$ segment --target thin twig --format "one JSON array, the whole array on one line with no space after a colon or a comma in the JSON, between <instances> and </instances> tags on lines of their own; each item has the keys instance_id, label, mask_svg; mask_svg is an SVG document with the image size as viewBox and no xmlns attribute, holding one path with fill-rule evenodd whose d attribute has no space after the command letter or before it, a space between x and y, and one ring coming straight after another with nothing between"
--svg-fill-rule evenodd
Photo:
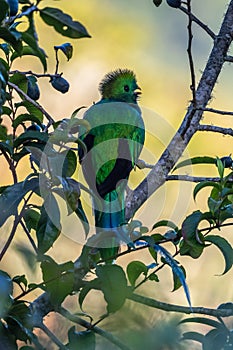
<instances>
[{"instance_id":1,"label":"thin twig","mask_svg":"<svg viewBox=\"0 0 233 350\"><path fill-rule=\"evenodd\" d=\"M2 147L1 151L7 162L9 166L10 171L11 171L14 183L15 185L18 181L17 176L17 173L14 165L12 160L4 149Z\"/></svg>"},{"instance_id":2,"label":"thin twig","mask_svg":"<svg viewBox=\"0 0 233 350\"><path fill-rule=\"evenodd\" d=\"M191 83L190 87L192 94L192 101L195 108L196 105L196 84L195 71L193 59L192 54L192 42L193 38L192 29L192 25L191 6L191 0L187 0L188 15L189 19L188 24L188 46L187 51L188 55L189 63L191 78Z\"/></svg>"},{"instance_id":3,"label":"thin twig","mask_svg":"<svg viewBox=\"0 0 233 350\"><path fill-rule=\"evenodd\" d=\"M49 328L48 328L42 323L39 328L51 339L53 343L57 345L60 350L69 350L55 335L55 334L50 331Z\"/></svg>"},{"instance_id":4,"label":"thin twig","mask_svg":"<svg viewBox=\"0 0 233 350\"><path fill-rule=\"evenodd\" d=\"M226 128L220 127L213 125L199 125L198 127L198 131L204 131L211 132L220 133L224 135L228 135L233 136L233 129L231 128Z\"/></svg>"},{"instance_id":5,"label":"thin twig","mask_svg":"<svg viewBox=\"0 0 233 350\"><path fill-rule=\"evenodd\" d=\"M228 55L225 57L225 61L228 62L233 63L233 56Z\"/></svg>"},{"instance_id":6,"label":"thin twig","mask_svg":"<svg viewBox=\"0 0 233 350\"><path fill-rule=\"evenodd\" d=\"M168 177L167 175L166 181L172 181L176 180L180 181L184 181L197 183L207 181L218 182L220 181L219 177L200 177L196 176L182 175L169 175Z\"/></svg>"},{"instance_id":7,"label":"thin twig","mask_svg":"<svg viewBox=\"0 0 233 350\"><path fill-rule=\"evenodd\" d=\"M20 74L27 75L32 75L38 78L42 78L47 77L49 78L58 77L61 75L59 74L51 74L47 73L41 74L32 72L31 70L27 71L23 71L15 70L14 71L10 71L9 73L10 75L18 73Z\"/></svg>"},{"instance_id":8,"label":"thin twig","mask_svg":"<svg viewBox=\"0 0 233 350\"><path fill-rule=\"evenodd\" d=\"M179 9L186 14L190 16L193 22L197 23L200 27L206 31L206 33L210 35L212 39L215 39L216 37L215 33L205 24L201 21L194 15L188 11L185 7L181 6L180 5Z\"/></svg>"},{"instance_id":9,"label":"thin twig","mask_svg":"<svg viewBox=\"0 0 233 350\"><path fill-rule=\"evenodd\" d=\"M97 334L101 335L103 337L123 350L130 350L130 348L124 344L117 338L110 333L96 326L94 326L90 323L76 315L71 314L69 311L62 307L59 309L59 313L66 318L73 322L82 326L87 329L91 330Z\"/></svg>"},{"instance_id":10,"label":"thin twig","mask_svg":"<svg viewBox=\"0 0 233 350\"><path fill-rule=\"evenodd\" d=\"M18 93L24 97L26 101L30 102L32 104L38 109L42 112L47 119L49 123L48 124L47 128L55 122L54 120L44 108L38 103L32 99L23 91L15 84L12 83L8 81L8 85L18 92Z\"/></svg>"},{"instance_id":11,"label":"thin twig","mask_svg":"<svg viewBox=\"0 0 233 350\"><path fill-rule=\"evenodd\" d=\"M233 112L220 110L212 108L208 108L200 109L202 108L197 108L197 110L202 110L204 112L209 112L222 115L229 115L233 116Z\"/></svg>"},{"instance_id":12,"label":"thin twig","mask_svg":"<svg viewBox=\"0 0 233 350\"><path fill-rule=\"evenodd\" d=\"M12 228L12 229L8 238L3 248L0 253L0 262L8 249L15 235L17 227L22 218L24 211L25 208L27 204L33 193L34 192L31 192L28 197L24 204L22 209L21 210L20 214L16 214Z\"/></svg>"}]
</instances>

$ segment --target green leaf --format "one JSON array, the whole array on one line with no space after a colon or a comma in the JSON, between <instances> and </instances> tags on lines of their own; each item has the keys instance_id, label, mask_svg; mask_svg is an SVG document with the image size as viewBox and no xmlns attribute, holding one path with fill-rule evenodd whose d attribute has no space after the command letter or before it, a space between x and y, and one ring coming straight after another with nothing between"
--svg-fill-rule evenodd
<instances>
[{"instance_id":1,"label":"green leaf","mask_svg":"<svg viewBox=\"0 0 233 350\"><path fill-rule=\"evenodd\" d=\"M42 143L43 144L47 142L48 138L48 135L49 134L38 131L29 131L29 130L19 135L19 136L14 142L14 147L17 148L21 145L31 140L36 140Z\"/></svg>"},{"instance_id":2,"label":"green leaf","mask_svg":"<svg viewBox=\"0 0 233 350\"><path fill-rule=\"evenodd\" d=\"M215 329L211 329L205 336L203 342L203 350L207 350L211 349L218 350L222 350L227 341L228 335L228 333L226 329L221 330Z\"/></svg>"},{"instance_id":3,"label":"green leaf","mask_svg":"<svg viewBox=\"0 0 233 350\"><path fill-rule=\"evenodd\" d=\"M16 59L22 56L28 56L26 55L38 57L37 58L41 61L45 72L47 70L47 66L46 55L42 49L40 48L36 49L30 46L22 46L20 53L19 51L14 52L11 57L11 62L12 62ZM25 37L24 35L24 39L25 41ZM29 43L29 40L28 41Z\"/></svg>"},{"instance_id":4,"label":"green leaf","mask_svg":"<svg viewBox=\"0 0 233 350\"><path fill-rule=\"evenodd\" d=\"M22 102L15 104L17 108L20 107L25 107L29 113L29 114L34 115L42 122L43 120L43 114L39 108L40 107L37 107L33 104L27 101L22 101Z\"/></svg>"},{"instance_id":5,"label":"green leaf","mask_svg":"<svg viewBox=\"0 0 233 350\"><path fill-rule=\"evenodd\" d=\"M173 172L178 169L182 167L187 166L198 164L216 164L216 158L205 156L198 156L200 157L195 157L182 161L176 165L176 166L173 170Z\"/></svg>"},{"instance_id":6,"label":"green leaf","mask_svg":"<svg viewBox=\"0 0 233 350\"><path fill-rule=\"evenodd\" d=\"M14 246L18 254L21 255L23 260L27 265L27 267L33 272L31 273L35 273L37 265L37 257L35 253L35 252L30 249L26 245L17 243L15 246Z\"/></svg>"},{"instance_id":7,"label":"green leaf","mask_svg":"<svg viewBox=\"0 0 233 350\"><path fill-rule=\"evenodd\" d=\"M15 335L17 339L24 341L30 340L31 336L32 325L31 318L31 313L29 308L24 302L20 301L15 301L8 313L7 318L6 316L5 320L7 323L9 330Z\"/></svg>"},{"instance_id":8,"label":"green leaf","mask_svg":"<svg viewBox=\"0 0 233 350\"><path fill-rule=\"evenodd\" d=\"M5 27L0 27L0 38L1 38L5 41L10 44L17 53L20 56L23 47L22 45L22 41L20 40L21 34L15 30L10 30Z\"/></svg>"},{"instance_id":9,"label":"green leaf","mask_svg":"<svg viewBox=\"0 0 233 350\"><path fill-rule=\"evenodd\" d=\"M207 235L209 236L205 237L205 241L210 242L219 248L219 249L223 255L225 262L225 268L222 274L222 275L226 273L231 269L233 262L233 250L231 246L228 241L224 238L216 235Z\"/></svg>"},{"instance_id":10,"label":"green leaf","mask_svg":"<svg viewBox=\"0 0 233 350\"><path fill-rule=\"evenodd\" d=\"M198 210L196 211L193 212L193 213L186 217L187 218L183 221L181 231L184 238L184 240L188 241L191 238L196 237L198 226L200 222L201 222L203 218L202 213Z\"/></svg>"},{"instance_id":11,"label":"green leaf","mask_svg":"<svg viewBox=\"0 0 233 350\"><path fill-rule=\"evenodd\" d=\"M216 163L218 170L220 178L222 179L224 175L224 165L222 161L217 157L216 162Z\"/></svg>"},{"instance_id":12,"label":"green leaf","mask_svg":"<svg viewBox=\"0 0 233 350\"><path fill-rule=\"evenodd\" d=\"M173 290L171 291L175 291L179 289L182 285L180 278L178 277L176 273L173 272ZM183 272L184 277L186 278L186 272L183 266L179 266L180 268Z\"/></svg>"},{"instance_id":13,"label":"green leaf","mask_svg":"<svg viewBox=\"0 0 233 350\"><path fill-rule=\"evenodd\" d=\"M162 227L164 226L169 227L173 229L177 232L178 230L178 228L176 224L169 220L162 220L158 222L153 225L152 230L156 229L154 228Z\"/></svg>"},{"instance_id":14,"label":"green leaf","mask_svg":"<svg viewBox=\"0 0 233 350\"><path fill-rule=\"evenodd\" d=\"M31 208L29 208L24 211L23 218L25 222L27 228L29 232L33 229L34 231L37 228L40 217L40 216L39 212Z\"/></svg>"},{"instance_id":15,"label":"green leaf","mask_svg":"<svg viewBox=\"0 0 233 350\"><path fill-rule=\"evenodd\" d=\"M79 304L82 311L83 303L87 295L92 289L99 290L101 289L100 280L97 278L87 282L84 286L79 293Z\"/></svg>"},{"instance_id":16,"label":"green leaf","mask_svg":"<svg viewBox=\"0 0 233 350\"><path fill-rule=\"evenodd\" d=\"M199 183L195 186L193 193L194 200L195 200L197 195L200 190L206 187L212 187L216 188L217 191L221 191L221 185L219 183L211 181L207 181Z\"/></svg>"},{"instance_id":17,"label":"green leaf","mask_svg":"<svg viewBox=\"0 0 233 350\"><path fill-rule=\"evenodd\" d=\"M79 332L75 331L75 326L74 326L69 329L68 334L69 343L66 345L69 349L70 350L96 350L95 334L94 332L90 330L82 331Z\"/></svg>"},{"instance_id":18,"label":"green leaf","mask_svg":"<svg viewBox=\"0 0 233 350\"><path fill-rule=\"evenodd\" d=\"M0 306L0 316L1 318L5 316L8 312L13 302L12 294L13 292L13 283L9 275L4 271L0 270L0 301L1 299Z\"/></svg>"},{"instance_id":19,"label":"green leaf","mask_svg":"<svg viewBox=\"0 0 233 350\"><path fill-rule=\"evenodd\" d=\"M38 224L36 233L38 244L38 249L39 253L43 254L49 250L52 246L59 236L61 232L60 217L60 210L58 206L57 202L54 196L50 193L45 199L44 204L41 208L41 215Z\"/></svg>"},{"instance_id":20,"label":"green leaf","mask_svg":"<svg viewBox=\"0 0 233 350\"><path fill-rule=\"evenodd\" d=\"M61 50L64 54L66 57L68 61L72 58L73 50L73 46L69 43L64 43L64 44L56 46L54 46L54 48L56 51Z\"/></svg>"},{"instance_id":21,"label":"green leaf","mask_svg":"<svg viewBox=\"0 0 233 350\"><path fill-rule=\"evenodd\" d=\"M139 261L133 261L129 263L127 267L127 274L130 284L134 287L136 281L141 274L145 274L143 275L146 276L148 272L148 268L147 267L143 262Z\"/></svg>"},{"instance_id":22,"label":"green leaf","mask_svg":"<svg viewBox=\"0 0 233 350\"><path fill-rule=\"evenodd\" d=\"M9 10L9 6L5 0L0 0L0 9L1 7L0 16L0 23L5 19L7 15Z\"/></svg>"},{"instance_id":23,"label":"green leaf","mask_svg":"<svg viewBox=\"0 0 233 350\"><path fill-rule=\"evenodd\" d=\"M180 321L179 324L194 322L195 323L207 325L215 328L220 330L225 329L225 326L221 323L212 319L201 317L191 317Z\"/></svg>"},{"instance_id":24,"label":"green leaf","mask_svg":"<svg viewBox=\"0 0 233 350\"><path fill-rule=\"evenodd\" d=\"M197 242L195 238L192 238L187 242L184 240L181 241L180 246L180 255L182 256L187 255L195 259L199 258L203 251L205 247L205 246Z\"/></svg>"},{"instance_id":25,"label":"green leaf","mask_svg":"<svg viewBox=\"0 0 233 350\"><path fill-rule=\"evenodd\" d=\"M0 140L4 141L8 140L7 129L4 125L0 125ZM6 143L4 147L3 147L4 149L7 148ZM2 143L1 143L2 145L4 144ZM8 149L9 151L9 148Z\"/></svg>"},{"instance_id":26,"label":"green leaf","mask_svg":"<svg viewBox=\"0 0 233 350\"><path fill-rule=\"evenodd\" d=\"M41 267L46 290L50 295L50 299L52 304L57 306L61 304L66 297L67 296L72 293L73 289L74 281L74 276L73 271L74 267L71 261L58 265L51 257L45 256L41 264Z\"/></svg>"},{"instance_id":27,"label":"green leaf","mask_svg":"<svg viewBox=\"0 0 233 350\"><path fill-rule=\"evenodd\" d=\"M70 151L61 152L64 156L64 160L62 172L62 176L65 177L71 177L74 173L76 171L77 165L77 157L74 151L72 150L68 150Z\"/></svg>"},{"instance_id":28,"label":"green leaf","mask_svg":"<svg viewBox=\"0 0 233 350\"><path fill-rule=\"evenodd\" d=\"M20 125L24 125L24 123L30 121L37 124L41 126L42 125L41 121L37 116L30 114L24 113L26 114L21 114L15 119L14 120L12 124L13 127L16 128Z\"/></svg>"},{"instance_id":29,"label":"green leaf","mask_svg":"<svg viewBox=\"0 0 233 350\"><path fill-rule=\"evenodd\" d=\"M61 10L56 8L47 7L45 8L40 10L40 15L44 22L50 26L53 26L56 31L64 36L72 38L75 38L90 37L85 27L80 23L72 20L71 16L62 12Z\"/></svg>"},{"instance_id":30,"label":"green leaf","mask_svg":"<svg viewBox=\"0 0 233 350\"><path fill-rule=\"evenodd\" d=\"M19 275L15 276L12 280L12 281L20 286L23 285L25 289L27 287L28 283L26 278L25 275Z\"/></svg>"},{"instance_id":31,"label":"green leaf","mask_svg":"<svg viewBox=\"0 0 233 350\"><path fill-rule=\"evenodd\" d=\"M1 212L0 221L0 228L10 216L18 214L17 213L17 209L19 204L26 194L30 191L36 191L39 185L38 179L36 178L35 178L25 182L20 182L10 186L4 189L0 196L0 208Z\"/></svg>"},{"instance_id":32,"label":"green leaf","mask_svg":"<svg viewBox=\"0 0 233 350\"><path fill-rule=\"evenodd\" d=\"M127 280L125 274L123 270L120 266L116 265L103 265L101 266L97 266L96 271L97 277L99 278L101 285L101 291L103 292L105 300L107 303L107 313L113 313L120 309L123 306L127 296Z\"/></svg>"}]
</instances>

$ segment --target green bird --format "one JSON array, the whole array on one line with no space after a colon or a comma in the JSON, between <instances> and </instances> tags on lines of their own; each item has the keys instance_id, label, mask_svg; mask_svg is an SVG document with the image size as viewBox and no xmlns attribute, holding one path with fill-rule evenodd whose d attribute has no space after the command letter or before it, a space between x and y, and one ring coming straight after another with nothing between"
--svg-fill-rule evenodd
<instances>
[{"instance_id":1,"label":"green bird","mask_svg":"<svg viewBox=\"0 0 233 350\"><path fill-rule=\"evenodd\" d=\"M84 143L86 147L86 153L82 147L79 151L79 157L84 176L88 184L94 195L93 202L95 219L96 233L106 231L106 237L104 241L105 246L112 246L109 248L99 250L103 259L117 254L120 238L117 236L118 228L125 223L125 197L128 178L131 171L135 168L145 140L145 134L144 123L141 115L141 111L137 103L141 90L137 84L135 75L132 70L124 69L119 69L105 75L99 86L99 90L101 95L101 99L86 111L83 118L88 122L90 127L88 131L84 130L80 130L80 138Z\"/></svg>"}]
</instances>

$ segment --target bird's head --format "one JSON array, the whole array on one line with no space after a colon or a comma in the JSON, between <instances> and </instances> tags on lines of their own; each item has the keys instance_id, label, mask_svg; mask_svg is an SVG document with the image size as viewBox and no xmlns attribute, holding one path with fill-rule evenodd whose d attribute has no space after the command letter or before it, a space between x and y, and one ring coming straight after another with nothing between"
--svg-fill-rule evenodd
<instances>
[{"instance_id":1,"label":"bird's head","mask_svg":"<svg viewBox=\"0 0 233 350\"><path fill-rule=\"evenodd\" d=\"M137 103L138 98L141 93L140 88L137 84L136 78L134 73L130 70L126 69L119 69L105 75L99 86L99 90L103 99L108 99L116 101L131 103Z\"/></svg>"}]
</instances>

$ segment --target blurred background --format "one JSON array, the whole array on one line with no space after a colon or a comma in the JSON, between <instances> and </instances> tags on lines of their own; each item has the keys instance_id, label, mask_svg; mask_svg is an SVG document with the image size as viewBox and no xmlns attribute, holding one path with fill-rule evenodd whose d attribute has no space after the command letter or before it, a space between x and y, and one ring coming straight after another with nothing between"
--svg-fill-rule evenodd
<instances>
[{"instance_id":1,"label":"blurred background","mask_svg":"<svg viewBox=\"0 0 233 350\"><path fill-rule=\"evenodd\" d=\"M99 99L98 84L106 73L117 68L130 68L136 73L137 79L143 93L140 101L147 130L146 145L141 157L152 164L157 160L180 124L192 97L190 89L190 74L187 53L187 28L188 18L179 10L169 7L165 0L159 8L155 7L152 0L119 0L115 1L105 0L54 1L44 0L39 7L58 7L83 24L87 29L91 37L78 40L70 40L57 34L52 27L47 27L37 15L36 23L39 34L39 41L49 57L48 64L48 73L54 73L56 61L53 46L71 42L74 48L73 58L69 62L60 54L60 71L70 84L69 93L62 95L53 89L46 78L38 80L41 90L40 104L57 120L68 118L77 107L88 106ZM205 250L204 254L197 260L183 257L178 259L187 268L187 281L190 289L193 306L217 307L220 303L233 300L232 270L225 276L219 276L224 269L224 261L219 251L212 247ZM193 184L180 182L167 184L148 200L135 216L150 228L159 219L171 219L179 225L192 210L205 210L208 190L204 190L197 198L196 204L192 198ZM64 214L64 232L49 253L59 262L76 259L80 251L80 243L84 243L84 234L78 220L72 216L67 219ZM222 157L231 153L233 144L232 137L214 134L200 133L193 138L182 159L194 156L203 155ZM161 283L150 282L141 292L165 302L186 305L184 293L181 289L172 293L172 277L170 269L165 267L160 274ZM228 1L192 0L193 13L216 33L218 32ZM232 90L233 72L231 64L225 64L213 93L209 106L215 108L232 111L233 107ZM212 39L194 23L193 28L193 54L197 83L204 68L213 44ZM1 266L12 271L12 275L21 274L27 269L28 277L32 282L40 280L40 275L25 266L20 253L13 254L15 246L11 246L11 253L7 253ZM25 71L31 69L35 72L42 73L40 62L36 58L25 57L15 60L12 68ZM217 172L213 165L182 168L180 174L216 176ZM233 127L232 118L213 114L205 113L203 122L222 126ZM130 186L135 187L149 171L138 171L130 177ZM152 260L145 252L139 257L134 253L118 262L142 259L148 264ZM158 314L156 310L141 310L153 325ZM5 183L11 182L4 164L0 170L1 178ZM1 245L8 236L10 225L9 221L2 229ZM226 229L220 233L230 241L231 229ZM26 165L21 163L21 175L23 179L26 172ZM19 234L17 238L20 243L26 239Z\"/></svg>"}]
</instances>

